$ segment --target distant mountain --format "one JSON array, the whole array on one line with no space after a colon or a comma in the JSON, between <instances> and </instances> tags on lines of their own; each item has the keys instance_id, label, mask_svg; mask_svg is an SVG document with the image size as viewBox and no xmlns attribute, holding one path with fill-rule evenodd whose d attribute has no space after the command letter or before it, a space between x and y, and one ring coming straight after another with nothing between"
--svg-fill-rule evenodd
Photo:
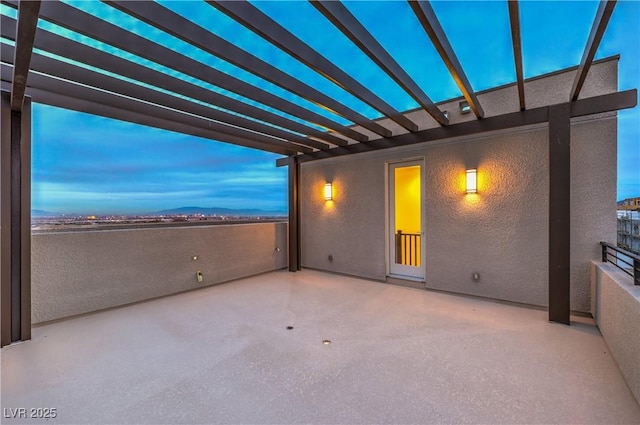
<instances>
[{"instance_id":1,"label":"distant mountain","mask_svg":"<svg viewBox=\"0 0 640 425\"><path fill-rule=\"evenodd\" d=\"M56 217L61 215L63 214L50 212L44 210L32 209L31 212L31 216L34 217Z\"/></svg>"},{"instance_id":2,"label":"distant mountain","mask_svg":"<svg viewBox=\"0 0 640 425\"><path fill-rule=\"evenodd\" d=\"M187 207L183 207L172 209L162 210L154 213L160 215L187 215L200 214L208 216L218 215L229 216L267 216L284 215L284 212L268 211L257 209L234 209L215 207L209 208L189 206Z\"/></svg>"}]
</instances>

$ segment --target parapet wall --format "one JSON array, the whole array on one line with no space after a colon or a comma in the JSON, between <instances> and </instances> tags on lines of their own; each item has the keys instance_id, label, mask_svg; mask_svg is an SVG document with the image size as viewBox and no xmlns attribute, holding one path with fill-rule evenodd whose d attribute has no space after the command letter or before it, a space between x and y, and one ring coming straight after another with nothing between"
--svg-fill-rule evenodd
<instances>
[{"instance_id":1,"label":"parapet wall","mask_svg":"<svg viewBox=\"0 0 640 425\"><path fill-rule=\"evenodd\" d=\"M616 362L636 399L640 402L640 286L632 285L632 278L611 264L593 261L591 265L592 292L593 290L592 314Z\"/></svg>"},{"instance_id":2,"label":"parapet wall","mask_svg":"<svg viewBox=\"0 0 640 425\"><path fill-rule=\"evenodd\" d=\"M287 223L257 223L253 224L113 230L37 233L32 236L32 318L34 324L154 298L283 268L287 263ZM203 281L199 283L195 274L202 271Z\"/></svg>"}]
</instances>

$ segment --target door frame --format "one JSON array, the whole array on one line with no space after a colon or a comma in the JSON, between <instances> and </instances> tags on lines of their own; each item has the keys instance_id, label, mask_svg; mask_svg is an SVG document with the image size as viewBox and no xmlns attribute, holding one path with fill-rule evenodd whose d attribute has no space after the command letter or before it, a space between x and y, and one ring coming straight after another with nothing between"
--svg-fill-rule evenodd
<instances>
[{"instance_id":1,"label":"door frame","mask_svg":"<svg viewBox=\"0 0 640 425\"><path fill-rule=\"evenodd\" d=\"M387 277L426 282L426 238L425 236L426 220L425 193L426 195L425 168L425 162L424 157L412 157L386 162L385 167L385 241L386 273ZM394 205L391 204L394 200L394 194L392 186L393 180L392 172L395 168L405 166L416 166L420 166L420 200L421 238L420 247L421 251L420 266L414 274L391 273L392 261L392 256L395 250L391 244L395 242L395 237L392 233L395 227L392 222L394 215Z\"/></svg>"}]
</instances>

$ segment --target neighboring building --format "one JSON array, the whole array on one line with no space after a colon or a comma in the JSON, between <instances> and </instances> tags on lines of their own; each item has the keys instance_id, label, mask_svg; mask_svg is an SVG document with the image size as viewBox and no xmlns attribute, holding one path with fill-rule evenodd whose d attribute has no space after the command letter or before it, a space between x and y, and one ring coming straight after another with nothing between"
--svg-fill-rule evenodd
<instances>
[{"instance_id":1,"label":"neighboring building","mask_svg":"<svg viewBox=\"0 0 640 425\"><path fill-rule=\"evenodd\" d=\"M618 207L618 210L625 210L640 211L640 197L637 197L633 198L628 198L617 203Z\"/></svg>"},{"instance_id":2,"label":"neighboring building","mask_svg":"<svg viewBox=\"0 0 640 425\"><path fill-rule=\"evenodd\" d=\"M640 197L626 199L617 203L618 212L617 217L617 245L622 248L640 255Z\"/></svg>"}]
</instances>

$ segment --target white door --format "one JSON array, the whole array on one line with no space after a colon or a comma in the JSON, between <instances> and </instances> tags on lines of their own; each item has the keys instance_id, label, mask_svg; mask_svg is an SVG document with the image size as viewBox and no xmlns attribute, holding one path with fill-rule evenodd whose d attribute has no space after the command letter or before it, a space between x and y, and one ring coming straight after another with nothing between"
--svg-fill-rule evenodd
<instances>
[{"instance_id":1,"label":"white door","mask_svg":"<svg viewBox=\"0 0 640 425\"><path fill-rule=\"evenodd\" d=\"M390 254L389 263L389 272L391 276L404 277L421 280L425 280L423 198L423 183L424 179L423 160L389 164L389 250Z\"/></svg>"}]
</instances>

